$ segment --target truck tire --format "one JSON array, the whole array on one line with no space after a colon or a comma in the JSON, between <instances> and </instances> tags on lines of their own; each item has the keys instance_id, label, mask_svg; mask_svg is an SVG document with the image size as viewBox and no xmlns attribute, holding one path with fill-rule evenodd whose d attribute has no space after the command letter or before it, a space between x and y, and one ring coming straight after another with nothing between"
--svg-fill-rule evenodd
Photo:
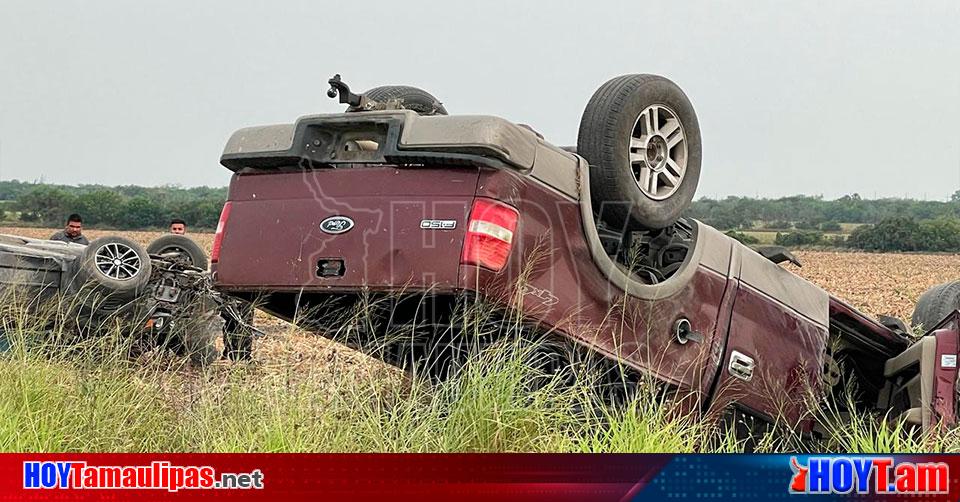
<instances>
[{"instance_id":1,"label":"truck tire","mask_svg":"<svg viewBox=\"0 0 960 502\"><path fill-rule=\"evenodd\" d=\"M147 248L147 252L152 255L157 255L175 252L191 265L206 270L208 267L208 259L206 254L202 248L190 238L183 235L173 234L168 234L160 237L151 242Z\"/></svg>"},{"instance_id":2,"label":"truck tire","mask_svg":"<svg viewBox=\"0 0 960 502\"><path fill-rule=\"evenodd\" d=\"M447 111L439 100L429 93L421 89L411 86L389 85L372 88L365 92L364 95L369 98L382 103L387 101L394 100L398 101L401 108L414 111L421 115L429 116L432 115L448 115ZM347 111L358 111L360 110L352 108Z\"/></svg>"},{"instance_id":3,"label":"truck tire","mask_svg":"<svg viewBox=\"0 0 960 502\"><path fill-rule=\"evenodd\" d=\"M103 296L109 306L117 306L135 299L145 288L151 276L151 262L145 249L137 243L123 237L115 236L106 236L92 241L80 256L74 282L76 288L86 287Z\"/></svg>"},{"instance_id":4,"label":"truck tire","mask_svg":"<svg viewBox=\"0 0 960 502\"><path fill-rule=\"evenodd\" d=\"M918 300L911 318L911 324L915 329L921 326L927 331L931 329L952 311L960 308L960 281L953 281L937 285L932 287L922 294Z\"/></svg>"},{"instance_id":5,"label":"truck tire","mask_svg":"<svg viewBox=\"0 0 960 502\"><path fill-rule=\"evenodd\" d=\"M661 76L642 74L630 74L613 78L597 89L584 110L578 134L577 153L586 159L590 166L591 194L595 210L606 223L616 229L657 229L669 226L677 220L693 199L699 180L701 165L701 136L694 108L685 94L675 83Z\"/></svg>"}]
</instances>

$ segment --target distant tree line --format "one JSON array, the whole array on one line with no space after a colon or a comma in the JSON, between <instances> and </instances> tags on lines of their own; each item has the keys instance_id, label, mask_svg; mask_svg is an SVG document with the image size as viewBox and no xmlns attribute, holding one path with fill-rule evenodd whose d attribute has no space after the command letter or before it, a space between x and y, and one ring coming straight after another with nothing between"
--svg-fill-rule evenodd
<instances>
[{"instance_id":1,"label":"distant tree line","mask_svg":"<svg viewBox=\"0 0 960 502\"><path fill-rule=\"evenodd\" d=\"M164 227L174 218L184 219L191 228L210 229L216 227L220 211L226 198L226 188L195 187L185 188L170 186L155 187L90 185L70 186L15 181L0 181L0 220L12 222L50 226L59 226L63 224L67 215L74 212L81 214L86 225L122 229L142 229Z\"/></svg>"},{"instance_id":2,"label":"distant tree line","mask_svg":"<svg viewBox=\"0 0 960 502\"><path fill-rule=\"evenodd\" d=\"M774 244L790 247L817 246L844 247L868 251L889 252L960 252L960 219L948 217L919 221L909 217L894 216L882 220L874 225L861 225L854 229L849 235L835 234L830 235L818 230L797 230L776 233ZM735 230L728 230L727 235L747 245L758 245L761 241L752 235Z\"/></svg>"},{"instance_id":3,"label":"distant tree line","mask_svg":"<svg viewBox=\"0 0 960 502\"><path fill-rule=\"evenodd\" d=\"M778 230L788 229L838 231L840 223L875 224L886 218L898 216L912 218L916 220L929 220L941 218L960 218L960 189L946 201L925 201L899 198L863 199L857 194L848 195L832 200L825 200L821 197L801 195L774 199L739 197L732 196L722 199L702 198L693 202L686 215L700 220L722 230L741 230L753 228L757 222L767 222L763 228Z\"/></svg>"},{"instance_id":4,"label":"distant tree line","mask_svg":"<svg viewBox=\"0 0 960 502\"><path fill-rule=\"evenodd\" d=\"M960 189L946 201L926 201L890 198L869 200L855 194L829 200L813 196L796 196L771 199L732 197L721 199L702 198L693 202L686 214L715 227L748 244L758 244L757 239L743 232L758 228L777 231L776 243L785 246L843 246L872 251L935 251L960 252ZM71 186L15 181L0 181L0 220L59 227L69 213L79 212L87 225L125 229L164 228L172 218L183 218L193 228L214 229L227 194L225 188L164 186L160 187L84 185ZM842 223L861 224L848 235L840 235Z\"/></svg>"},{"instance_id":5,"label":"distant tree line","mask_svg":"<svg viewBox=\"0 0 960 502\"><path fill-rule=\"evenodd\" d=\"M924 251L955 252L960 251L960 219L944 217L931 220L918 221L908 217L889 217L876 224L858 227L847 237L847 245L859 249L874 251Z\"/></svg>"},{"instance_id":6,"label":"distant tree line","mask_svg":"<svg viewBox=\"0 0 960 502\"><path fill-rule=\"evenodd\" d=\"M813 246L848 247L862 250L888 252L895 251L960 252L960 189L946 201L924 201L894 198L867 200L855 194L832 200L825 200L820 197L797 196L774 199L758 199L743 197L728 197L722 200L703 198L694 202L688 211L688 215L724 230L732 237L748 245L758 245L760 240L744 231L758 228L776 232L775 244L791 247ZM843 235L841 223L860 224L847 235Z\"/></svg>"}]
</instances>

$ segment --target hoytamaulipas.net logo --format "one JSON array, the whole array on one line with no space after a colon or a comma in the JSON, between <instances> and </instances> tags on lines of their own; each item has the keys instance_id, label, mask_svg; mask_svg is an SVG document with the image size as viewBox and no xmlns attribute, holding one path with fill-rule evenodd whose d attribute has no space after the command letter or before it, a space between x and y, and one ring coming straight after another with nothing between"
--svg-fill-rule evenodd
<instances>
[{"instance_id":1,"label":"hoytamaulipas.net logo","mask_svg":"<svg viewBox=\"0 0 960 502\"><path fill-rule=\"evenodd\" d=\"M808 457L805 464L801 464L796 457L791 457L790 462L793 473L789 488L790 493L805 494L905 494L948 494L950 476L948 464L940 462L929 462L923 463L903 461L898 462L892 457Z\"/></svg>"},{"instance_id":2,"label":"hoytamaulipas.net logo","mask_svg":"<svg viewBox=\"0 0 960 502\"><path fill-rule=\"evenodd\" d=\"M218 473L212 466L186 466L174 465L165 461L154 461L148 465L126 466L91 465L81 461L24 461L23 466L23 488L31 489L135 489L176 491L194 489L228 490L237 489L264 489L264 476L260 469L241 473Z\"/></svg>"}]
</instances>

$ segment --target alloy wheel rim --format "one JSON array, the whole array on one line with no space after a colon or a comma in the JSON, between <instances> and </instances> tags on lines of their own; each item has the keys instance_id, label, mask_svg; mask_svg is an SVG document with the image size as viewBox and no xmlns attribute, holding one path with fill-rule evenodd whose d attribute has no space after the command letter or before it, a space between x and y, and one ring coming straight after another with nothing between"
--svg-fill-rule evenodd
<instances>
[{"instance_id":1,"label":"alloy wheel rim","mask_svg":"<svg viewBox=\"0 0 960 502\"><path fill-rule=\"evenodd\" d=\"M681 185L687 169L688 154L685 131L675 112L664 105L656 104L647 107L639 114L632 130L629 145L629 157L632 174L640 190L648 197L655 200L664 200L675 194Z\"/></svg>"},{"instance_id":2,"label":"alloy wheel rim","mask_svg":"<svg viewBox=\"0 0 960 502\"><path fill-rule=\"evenodd\" d=\"M109 278L117 280L124 281L132 279L140 273L142 266L141 258L135 249L120 243L109 243L101 246L96 252L94 258L97 269L104 275Z\"/></svg>"}]
</instances>

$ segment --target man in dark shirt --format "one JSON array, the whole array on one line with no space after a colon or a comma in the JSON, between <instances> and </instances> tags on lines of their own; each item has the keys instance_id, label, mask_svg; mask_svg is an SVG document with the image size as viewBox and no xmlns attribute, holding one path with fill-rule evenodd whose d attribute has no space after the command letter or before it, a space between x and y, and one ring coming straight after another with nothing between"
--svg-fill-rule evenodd
<instances>
[{"instance_id":1,"label":"man in dark shirt","mask_svg":"<svg viewBox=\"0 0 960 502\"><path fill-rule=\"evenodd\" d=\"M58 231L49 238L51 240L76 243L84 245L88 245L89 243L86 237L82 235L82 217L78 214L74 213L69 216L64 230Z\"/></svg>"},{"instance_id":2,"label":"man in dark shirt","mask_svg":"<svg viewBox=\"0 0 960 502\"><path fill-rule=\"evenodd\" d=\"M176 218L171 221L169 229L170 233L180 235L185 235L186 231L186 222L182 219Z\"/></svg>"}]
</instances>

